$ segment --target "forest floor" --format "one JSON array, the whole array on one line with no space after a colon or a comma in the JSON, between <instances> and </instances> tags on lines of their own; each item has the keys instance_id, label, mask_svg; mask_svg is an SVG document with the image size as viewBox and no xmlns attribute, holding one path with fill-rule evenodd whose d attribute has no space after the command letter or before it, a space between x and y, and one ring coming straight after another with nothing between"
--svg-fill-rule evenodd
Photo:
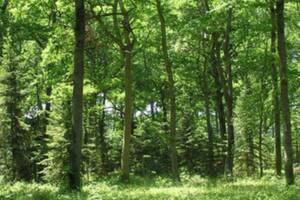
<instances>
[{"instance_id":1,"label":"forest floor","mask_svg":"<svg viewBox=\"0 0 300 200\"><path fill-rule=\"evenodd\" d=\"M296 185L290 187L286 187L283 179L267 176L261 179L240 179L230 182L222 180L213 181L201 178L197 176L184 178L180 184L174 184L169 179L163 178L148 178L134 177L130 184L120 184L115 177L99 182L90 183L84 186L81 193L69 193L61 187L55 186L48 184L34 184L16 183L12 185L0 183L0 200L300 200L300 180L297 181Z\"/></svg>"}]
</instances>

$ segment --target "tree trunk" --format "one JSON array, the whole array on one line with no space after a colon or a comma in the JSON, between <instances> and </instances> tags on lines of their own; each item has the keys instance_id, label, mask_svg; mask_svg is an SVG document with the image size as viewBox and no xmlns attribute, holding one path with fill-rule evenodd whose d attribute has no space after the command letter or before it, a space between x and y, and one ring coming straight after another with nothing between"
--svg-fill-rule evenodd
<instances>
[{"instance_id":1,"label":"tree trunk","mask_svg":"<svg viewBox=\"0 0 300 200\"><path fill-rule=\"evenodd\" d=\"M276 19L275 6L272 0L270 5L271 17L272 26L271 37L271 52L272 54L271 59L272 79L272 88L273 86L272 94L273 108L273 112L275 128L275 169L276 175L281 176L282 163L281 146L280 119L280 104L279 100L278 81L278 72L276 64L275 56L276 52Z\"/></svg>"},{"instance_id":2,"label":"tree trunk","mask_svg":"<svg viewBox=\"0 0 300 200\"><path fill-rule=\"evenodd\" d=\"M215 84L215 92L216 108L218 119L219 130L222 141L222 145L226 139L226 127L225 114L223 100L222 87L220 79L220 75L217 69L221 67L220 58L220 42L218 41L218 37L217 33L213 33L212 38L213 45L211 54L212 58L213 75ZM226 156L225 157L226 149L225 144L223 149L222 147L222 152L224 156L222 161L223 169L225 168Z\"/></svg>"},{"instance_id":3,"label":"tree trunk","mask_svg":"<svg viewBox=\"0 0 300 200\"><path fill-rule=\"evenodd\" d=\"M205 104L205 105L206 125L208 137L208 172L210 177L214 177L215 175L214 164L214 160L213 135L213 130L211 125L210 110L210 103L209 96L210 98L209 92L207 76L208 77L206 62L205 62L204 66L203 81L203 88Z\"/></svg>"},{"instance_id":4,"label":"tree trunk","mask_svg":"<svg viewBox=\"0 0 300 200\"><path fill-rule=\"evenodd\" d=\"M101 166L101 175L106 176L108 172L108 160L107 149L107 145L105 137L105 128L106 124L105 123L106 113L105 109L106 97L106 93L105 91L103 96L102 103L102 110L103 108L101 115L99 119L99 136L100 148Z\"/></svg>"},{"instance_id":5,"label":"tree trunk","mask_svg":"<svg viewBox=\"0 0 300 200\"><path fill-rule=\"evenodd\" d=\"M255 159L254 146L254 140L253 129L253 125L248 123L252 123L250 122L248 122L245 126L245 139L247 146L248 150L246 158L247 158L247 163L246 161L247 167L247 175L250 176L254 174L255 170L255 164L254 157ZM249 97L254 94L252 93L253 89L252 86L251 81L248 76L246 76L244 81L245 83L245 98Z\"/></svg>"},{"instance_id":6,"label":"tree trunk","mask_svg":"<svg viewBox=\"0 0 300 200\"><path fill-rule=\"evenodd\" d=\"M20 97L20 90L19 92L17 77L16 78L17 71L16 67L17 63L10 63L8 72L12 75L8 78L8 92L9 102L7 102L7 110L9 115L10 121L10 133L11 139L10 137L12 156L12 163L13 179L17 181L30 181L32 178L32 174L30 166L29 149L29 140L28 142L29 137L27 132L23 129L19 120L21 117L21 110L18 105L21 100ZM15 58L10 58L11 60Z\"/></svg>"},{"instance_id":7,"label":"tree trunk","mask_svg":"<svg viewBox=\"0 0 300 200\"><path fill-rule=\"evenodd\" d=\"M285 156L286 161L285 162L285 171L286 183L289 185L294 184L293 160L292 138L291 131L290 110L289 106L288 85L288 72L286 50L285 37L284 6L284 0L277 0L277 21L278 43L278 49L280 61L280 75L281 97L281 106L283 121L284 136Z\"/></svg>"},{"instance_id":8,"label":"tree trunk","mask_svg":"<svg viewBox=\"0 0 300 200\"><path fill-rule=\"evenodd\" d=\"M262 142L263 136L262 138L263 130L263 114L261 113L260 115L259 130L259 143L258 147L259 155L259 161L260 173L260 177L264 176L263 175L263 164L262 149ZM262 110L261 110L261 112L265 112Z\"/></svg>"},{"instance_id":9,"label":"tree trunk","mask_svg":"<svg viewBox=\"0 0 300 200\"><path fill-rule=\"evenodd\" d=\"M131 52L127 53L125 53L124 58L125 78L125 113L124 130L123 141L122 162L122 180L124 181L128 181L129 179L129 163L130 145L129 147L131 133L132 131L132 109L133 105L132 94L132 85L131 64Z\"/></svg>"},{"instance_id":10,"label":"tree trunk","mask_svg":"<svg viewBox=\"0 0 300 200\"><path fill-rule=\"evenodd\" d=\"M161 39L162 51L164 59L165 65L165 69L167 74L168 80L168 97L170 100L170 123L169 127L170 146L170 152L172 173L173 179L177 181L180 179L179 176L176 145L176 108L175 85L173 77L172 64L172 63L169 57L168 51L167 40L166 29L165 20L160 0L156 0L156 5L159 18L160 22L161 34Z\"/></svg>"},{"instance_id":11,"label":"tree trunk","mask_svg":"<svg viewBox=\"0 0 300 200\"><path fill-rule=\"evenodd\" d=\"M85 15L84 0L76 0L75 3L75 39L74 65L73 82L72 112L72 124L70 154L70 160L69 183L70 189L75 190L80 190L81 184L81 178L80 174L81 170L81 161L82 157L81 153L82 145L82 126L83 104L83 91L84 69L84 54L85 32Z\"/></svg>"},{"instance_id":12,"label":"tree trunk","mask_svg":"<svg viewBox=\"0 0 300 200\"><path fill-rule=\"evenodd\" d=\"M132 30L130 25L129 12L125 8L123 0L119 1L121 11L123 16L123 21L124 37L125 43L121 49L123 58L125 74L125 111L123 143L122 147L121 170L122 168L121 180L125 182L129 182L129 175L130 167L129 169L130 149L130 138L132 131L132 127L133 105L133 96L132 83L133 85L132 76L132 68L131 70L132 64L131 60L132 58L132 52L134 43L130 38L130 34Z\"/></svg>"},{"instance_id":13,"label":"tree trunk","mask_svg":"<svg viewBox=\"0 0 300 200\"><path fill-rule=\"evenodd\" d=\"M224 53L224 57L226 70L227 78L227 84L224 80L223 86L226 103L227 109L227 131L228 135L227 140L228 141L227 148L227 157L226 170L229 174L233 175L234 155L234 140L235 140L234 136L233 115L233 89L232 76L231 55L231 48L230 35L232 27L232 8L230 8L228 12L227 25L225 34ZM225 75L221 72L219 72L221 77Z\"/></svg>"},{"instance_id":14,"label":"tree trunk","mask_svg":"<svg viewBox=\"0 0 300 200\"><path fill-rule=\"evenodd\" d=\"M165 89L160 88L161 105L162 109L162 117L163 125L162 127L165 133L168 134L168 117L167 108L166 104L167 104L166 100Z\"/></svg>"},{"instance_id":15,"label":"tree trunk","mask_svg":"<svg viewBox=\"0 0 300 200\"><path fill-rule=\"evenodd\" d=\"M214 78L216 90L215 88L216 95L215 93L217 112L218 114L220 135L223 140L225 140L226 136L226 128L225 115L223 102L222 98L223 98L221 83L219 77L220 77L218 71L218 66L220 66L220 44L218 41L218 37L217 35L213 35L213 46L214 46L211 53L213 57L212 58L213 76Z\"/></svg>"}]
</instances>

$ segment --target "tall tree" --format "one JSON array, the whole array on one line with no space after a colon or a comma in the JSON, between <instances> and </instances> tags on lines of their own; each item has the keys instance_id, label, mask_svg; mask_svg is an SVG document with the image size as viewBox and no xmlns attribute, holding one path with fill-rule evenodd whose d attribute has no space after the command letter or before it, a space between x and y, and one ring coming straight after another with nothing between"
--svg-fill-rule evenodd
<instances>
[{"instance_id":1,"label":"tall tree","mask_svg":"<svg viewBox=\"0 0 300 200\"><path fill-rule=\"evenodd\" d=\"M107 175L108 171L108 162L107 147L105 135L105 130L106 126L105 122L106 114L105 105L107 96L107 92L106 91L103 93L102 102L102 110L98 120L98 128L97 141L95 142L99 143L100 146L99 151L100 149L101 165L101 175Z\"/></svg>"},{"instance_id":2,"label":"tall tree","mask_svg":"<svg viewBox=\"0 0 300 200\"><path fill-rule=\"evenodd\" d=\"M9 39L7 48L5 52L5 56L3 64L6 72L6 77L1 81L5 84L5 89L4 93L5 99L4 104L6 108L7 121L6 121L9 138L9 143L11 151L12 161L12 173L14 181L30 181L32 178L30 156L30 136L27 130L26 131L21 120L23 115L20 103L21 103L23 99L23 95L21 93L21 76L20 68L18 64L20 58L18 55L17 47L13 46L13 42Z\"/></svg>"},{"instance_id":3,"label":"tall tree","mask_svg":"<svg viewBox=\"0 0 300 200\"><path fill-rule=\"evenodd\" d=\"M275 129L275 170L277 175L280 176L281 174L282 164L281 147L280 118L280 104L279 100L278 79L278 69L277 69L275 56L276 52L276 17L275 6L274 1L270 1L271 25L272 23L271 38L271 54L272 52L271 59L272 81L272 92L273 110Z\"/></svg>"},{"instance_id":4,"label":"tall tree","mask_svg":"<svg viewBox=\"0 0 300 200\"><path fill-rule=\"evenodd\" d=\"M80 174L81 170L81 159L82 137L82 126L83 104L83 91L84 69L84 61L85 27L85 11L84 0L75 0L75 41L74 62L73 85L72 110L72 128L71 135L70 158L69 185L71 190L80 190L81 184L81 178Z\"/></svg>"},{"instance_id":5,"label":"tall tree","mask_svg":"<svg viewBox=\"0 0 300 200\"><path fill-rule=\"evenodd\" d=\"M285 156L285 171L286 183L289 185L294 184L293 160L292 136L291 131L291 125L290 112L289 103L288 80L288 71L286 51L285 32L284 6L284 0L277 0L277 22L278 44L278 50L280 62L280 77L281 99L281 107L283 119L284 136Z\"/></svg>"},{"instance_id":6,"label":"tall tree","mask_svg":"<svg viewBox=\"0 0 300 200\"><path fill-rule=\"evenodd\" d=\"M210 103L210 94L208 82L209 81L208 79L209 75L207 67L207 63L206 60L204 64L203 77L203 87L202 89L204 94L205 110L206 121L206 125L208 140L208 164L208 168L209 176L211 177L215 176L214 163L214 148L213 129L211 123Z\"/></svg>"},{"instance_id":7,"label":"tall tree","mask_svg":"<svg viewBox=\"0 0 300 200\"><path fill-rule=\"evenodd\" d=\"M225 80L223 70L218 71L221 77L223 88L225 99L227 110L226 119L227 117L227 150L226 167L226 171L231 174L233 174L234 156L234 140L235 140L234 136L233 115L233 85L232 74L231 47L231 43L230 36L232 29L232 21L233 9L231 6L228 11L227 22L225 34L224 49L224 59L226 71L227 78ZM222 67L219 67L219 69L222 69Z\"/></svg>"},{"instance_id":8,"label":"tall tree","mask_svg":"<svg viewBox=\"0 0 300 200\"><path fill-rule=\"evenodd\" d=\"M121 63L124 69L125 100L125 112L121 109L120 114L122 119L124 113L124 120L125 121L121 120L121 123L124 129L123 136L122 150L121 161L121 179L124 183L129 181L130 164L130 139L132 131L133 109L133 90L132 65L133 51L136 38L133 33L133 30L131 26L130 12L127 10L126 5L123 0L114 0L112 6L112 13L100 13L103 15L99 15L92 10L91 11L94 16L96 16L104 31L106 35L107 35L112 39L114 43L118 45L121 58ZM105 24L103 20L103 16L109 16L112 15L113 19L113 31L109 31L109 28ZM122 17L121 23L118 16Z\"/></svg>"},{"instance_id":9,"label":"tall tree","mask_svg":"<svg viewBox=\"0 0 300 200\"><path fill-rule=\"evenodd\" d=\"M173 179L175 180L179 180L178 162L177 159L176 138L176 104L175 87L175 83L173 75L172 67L172 63L169 57L169 55L167 41L166 25L163 11L162 7L161 2L160 0L156 0L156 6L159 18L160 24L162 53L163 53L164 62L165 66L165 70L167 74L168 80L167 94L170 101L170 118L169 125L170 151L171 163Z\"/></svg>"},{"instance_id":10,"label":"tall tree","mask_svg":"<svg viewBox=\"0 0 300 200\"><path fill-rule=\"evenodd\" d=\"M129 169L130 147L130 137L132 133L133 109L133 91L132 87L133 83L132 76L132 59L133 53L132 53L134 46L135 40L134 36L132 39L132 30L130 22L129 13L124 4L123 0L119 0L120 9L123 16L122 26L124 31L123 37L125 42L120 45L120 48L122 56L122 60L124 68L125 90L125 103L124 124L124 128L123 141L122 150L121 165L122 171L121 180L127 182L129 179L129 173L130 167ZM117 21L114 19L115 27L118 26ZM117 9L115 11L115 18Z\"/></svg>"},{"instance_id":11,"label":"tall tree","mask_svg":"<svg viewBox=\"0 0 300 200\"><path fill-rule=\"evenodd\" d=\"M218 33L213 33L212 36L212 40L211 59L212 68L215 87L215 92L216 110L218 119L218 126L221 138L223 144L226 140L226 126L225 113L223 101L222 84L221 86L220 75L217 69L221 67L221 61L220 57L221 57L220 53L221 53L220 49L221 43L219 40L218 42L219 38ZM225 167L226 157L225 152L226 154L226 147L224 144L222 149L223 153L224 154L222 164L223 166L223 170Z\"/></svg>"}]
</instances>

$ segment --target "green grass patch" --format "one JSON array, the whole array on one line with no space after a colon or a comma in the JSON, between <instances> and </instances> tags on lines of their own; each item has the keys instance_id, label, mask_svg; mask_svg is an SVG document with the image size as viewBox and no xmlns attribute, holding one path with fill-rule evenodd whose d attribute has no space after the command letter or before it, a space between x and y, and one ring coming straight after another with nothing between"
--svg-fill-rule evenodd
<instances>
[{"instance_id":1,"label":"green grass patch","mask_svg":"<svg viewBox=\"0 0 300 200\"><path fill-rule=\"evenodd\" d=\"M266 177L262 179L239 179L232 182L227 182L223 180L212 181L196 176L182 178L182 182L174 184L170 179L158 177L154 178L145 177L132 177L130 184L123 184L119 183L117 178L106 179L98 182L93 182L85 185L80 193L72 193L68 192L61 187L48 184L34 184L16 183L11 185L2 183L0 186L0 200L300 200L300 184L298 181L295 186L285 187L284 180L273 177Z\"/></svg>"}]
</instances>

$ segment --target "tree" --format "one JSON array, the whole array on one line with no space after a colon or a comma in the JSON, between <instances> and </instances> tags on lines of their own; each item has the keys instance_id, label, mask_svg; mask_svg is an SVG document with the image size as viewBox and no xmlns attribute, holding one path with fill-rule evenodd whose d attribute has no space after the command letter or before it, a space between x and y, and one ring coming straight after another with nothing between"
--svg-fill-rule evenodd
<instances>
[{"instance_id":1,"label":"tree","mask_svg":"<svg viewBox=\"0 0 300 200\"><path fill-rule=\"evenodd\" d=\"M272 23L271 38L271 54L272 52L271 59L272 80L273 91L272 92L273 106L273 110L275 129L275 165L276 173L279 177L281 174L282 163L281 152L281 147L280 118L280 104L279 100L278 81L278 69L277 69L275 56L276 52L276 17L275 6L273 1L270 1L271 25Z\"/></svg>"},{"instance_id":2,"label":"tree","mask_svg":"<svg viewBox=\"0 0 300 200\"><path fill-rule=\"evenodd\" d=\"M122 177L121 177L123 181L128 181L129 177L129 164L130 148L129 144L130 140L130 136L132 132L132 124L133 106L133 102L132 79L132 69L131 71L132 63L132 52L134 45L134 41L130 37L131 32L132 34L132 29L130 25L129 13L126 9L123 0L119 1L121 11L123 15L123 20L124 38L125 42L122 46L122 55L125 73L125 110L124 133L123 137L122 158Z\"/></svg>"},{"instance_id":3,"label":"tree","mask_svg":"<svg viewBox=\"0 0 300 200\"><path fill-rule=\"evenodd\" d=\"M8 137L9 144L9 148L11 152L12 166L10 166L12 169L12 177L14 181L30 181L32 177L30 157L30 136L28 132L24 127L24 122L22 122L23 116L22 110L20 104L24 96L21 92L22 87L21 76L20 63L22 63L21 57L18 55L18 51L17 47L13 45L11 39L7 39L6 47L4 53L5 55L3 64L6 74L2 82L5 86L5 90L2 94L6 97L4 103L6 110L6 119L5 125ZM12 33L9 30L9 35Z\"/></svg>"},{"instance_id":4,"label":"tree","mask_svg":"<svg viewBox=\"0 0 300 200\"><path fill-rule=\"evenodd\" d=\"M81 159L82 137L82 124L83 102L83 90L84 68L84 55L85 33L85 11L84 0L76 0L75 3L75 39L74 64L73 83L72 111L72 129L71 133L70 156L70 160L69 183L70 189L75 190L80 190L81 184L81 180L80 176L81 170Z\"/></svg>"},{"instance_id":5,"label":"tree","mask_svg":"<svg viewBox=\"0 0 300 200\"><path fill-rule=\"evenodd\" d=\"M232 30L232 21L233 9L231 6L228 10L227 22L225 34L224 49L224 61L226 70L227 80L224 76L224 71L223 73L222 67L219 67L219 73L221 77L223 89L227 110L226 116L227 120L227 151L226 166L226 170L229 174L233 174L234 156L234 141L235 137L234 136L233 115L233 85L232 74L231 47L230 34Z\"/></svg>"},{"instance_id":6,"label":"tree","mask_svg":"<svg viewBox=\"0 0 300 200\"><path fill-rule=\"evenodd\" d=\"M204 64L203 77L203 81L202 79L203 85L203 89L202 87L204 97L205 105L206 125L208 141L208 164L208 168L209 176L213 177L214 175L215 177L214 160L214 135L211 123L210 98L210 93L209 89L208 80L209 75L207 67L207 62L205 62Z\"/></svg>"},{"instance_id":7,"label":"tree","mask_svg":"<svg viewBox=\"0 0 300 200\"><path fill-rule=\"evenodd\" d=\"M156 0L156 5L160 23L161 39L161 44L164 61L165 66L165 70L168 78L167 90L168 98L170 101L170 113L169 128L170 148L170 152L172 171L173 179L175 180L179 180L178 162L177 160L176 139L176 105L175 86L174 77L173 79L172 63L169 57L167 41L167 37L165 20L162 7L161 2L160 0Z\"/></svg>"},{"instance_id":8,"label":"tree","mask_svg":"<svg viewBox=\"0 0 300 200\"><path fill-rule=\"evenodd\" d=\"M284 5L284 0L277 0L277 23L278 45L278 49L280 64L280 78L281 100L281 106L283 121L284 136L285 158L285 171L286 183L289 185L294 184L293 160L293 153L291 129L290 109L289 105L288 78L288 70L287 63L285 33Z\"/></svg>"}]
</instances>

